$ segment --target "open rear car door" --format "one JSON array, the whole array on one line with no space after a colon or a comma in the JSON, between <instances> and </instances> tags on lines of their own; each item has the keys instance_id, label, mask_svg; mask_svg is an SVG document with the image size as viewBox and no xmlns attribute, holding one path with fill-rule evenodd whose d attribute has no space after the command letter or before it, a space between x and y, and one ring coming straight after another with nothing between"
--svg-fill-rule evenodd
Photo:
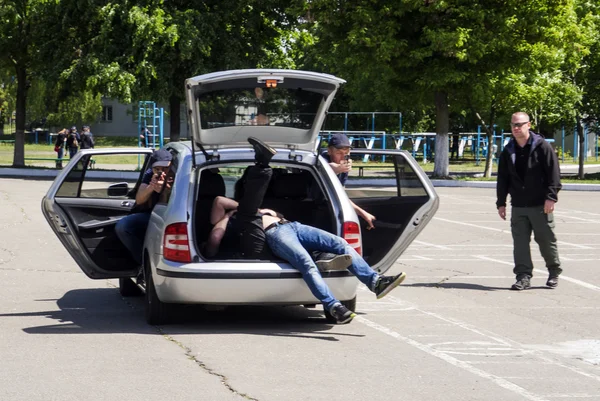
<instances>
[{"instance_id":1,"label":"open rear car door","mask_svg":"<svg viewBox=\"0 0 600 401\"><path fill-rule=\"evenodd\" d=\"M360 218L361 226L363 257L377 272L384 273L389 269L433 217L439 205L439 199L430 180L411 155L405 151L353 149L351 153L353 161L353 166L346 187L346 192L354 204L375 216L375 229L367 230L366 222ZM368 159L369 163L361 162Z\"/></svg>"},{"instance_id":2,"label":"open rear car door","mask_svg":"<svg viewBox=\"0 0 600 401\"><path fill-rule=\"evenodd\" d=\"M135 276L138 268L127 250L116 236L114 228L118 220L131 212L135 204L135 194L138 188L152 149L141 148L122 149L86 150L77 153L54 181L41 203L42 211L53 231L84 273L92 279L127 277ZM92 159L96 168L110 171L98 171L90 168ZM136 171L137 166L141 166L141 171Z\"/></svg>"}]
</instances>

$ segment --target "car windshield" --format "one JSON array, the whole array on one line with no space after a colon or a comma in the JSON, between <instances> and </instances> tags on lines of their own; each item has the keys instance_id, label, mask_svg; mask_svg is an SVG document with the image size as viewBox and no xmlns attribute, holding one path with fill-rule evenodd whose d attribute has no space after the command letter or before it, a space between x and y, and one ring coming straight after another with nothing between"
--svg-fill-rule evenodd
<instances>
[{"instance_id":1,"label":"car windshield","mask_svg":"<svg viewBox=\"0 0 600 401\"><path fill-rule=\"evenodd\" d=\"M317 112L324 98L323 94L299 88L292 88L280 87L270 88L257 86L250 88L236 88L206 92L199 95L197 99L200 113L201 129L207 129L231 126L246 126L251 125L274 126L281 126L306 130L311 128Z\"/></svg>"}]
</instances>

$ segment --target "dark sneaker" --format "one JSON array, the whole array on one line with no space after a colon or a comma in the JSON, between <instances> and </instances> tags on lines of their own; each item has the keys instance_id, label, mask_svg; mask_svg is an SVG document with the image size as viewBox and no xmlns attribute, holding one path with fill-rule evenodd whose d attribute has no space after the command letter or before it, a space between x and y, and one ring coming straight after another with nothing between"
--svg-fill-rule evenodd
<instances>
[{"instance_id":1,"label":"dark sneaker","mask_svg":"<svg viewBox=\"0 0 600 401\"><path fill-rule=\"evenodd\" d=\"M517 281L512 285L511 289L519 291L527 289L531 287L530 280L530 276L526 275L520 275L518 276L517 277Z\"/></svg>"},{"instance_id":2,"label":"dark sneaker","mask_svg":"<svg viewBox=\"0 0 600 401\"><path fill-rule=\"evenodd\" d=\"M347 269L352 263L352 259L351 255L340 255L328 253L321 253L318 257L315 263L320 271L339 271Z\"/></svg>"},{"instance_id":3,"label":"dark sneaker","mask_svg":"<svg viewBox=\"0 0 600 401\"><path fill-rule=\"evenodd\" d=\"M340 303L336 303L331 309L329 313L334 317L338 324L345 324L350 322L356 315L356 314Z\"/></svg>"},{"instance_id":4,"label":"dark sneaker","mask_svg":"<svg viewBox=\"0 0 600 401\"><path fill-rule=\"evenodd\" d=\"M557 287L558 283L558 276L550 275L546 283L546 286L553 288Z\"/></svg>"},{"instance_id":5,"label":"dark sneaker","mask_svg":"<svg viewBox=\"0 0 600 401\"><path fill-rule=\"evenodd\" d=\"M255 151L255 160L258 165L264 166L268 166L269 163L272 157L277 153L275 149L269 146L262 141L258 139L253 137L249 137L248 141L253 147Z\"/></svg>"},{"instance_id":6,"label":"dark sneaker","mask_svg":"<svg viewBox=\"0 0 600 401\"><path fill-rule=\"evenodd\" d=\"M377 297L377 299L381 299L385 296L401 283L403 282L406 277L405 273L401 272L401 273L395 276L380 276L375 286L374 291Z\"/></svg>"}]
</instances>

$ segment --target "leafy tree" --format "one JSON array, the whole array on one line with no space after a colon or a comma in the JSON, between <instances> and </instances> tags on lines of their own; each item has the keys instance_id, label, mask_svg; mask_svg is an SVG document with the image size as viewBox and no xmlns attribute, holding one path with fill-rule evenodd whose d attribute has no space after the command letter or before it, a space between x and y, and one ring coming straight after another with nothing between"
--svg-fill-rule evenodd
<instances>
[{"instance_id":1,"label":"leafy tree","mask_svg":"<svg viewBox=\"0 0 600 401\"><path fill-rule=\"evenodd\" d=\"M339 75L348 78L354 96L365 96L386 105L404 110L426 109L435 105L436 125L435 176L448 176L448 136L450 105L458 109L469 107L477 113L483 108L490 111L486 118L489 136L497 114L508 109L511 80L541 76L545 73L554 71L564 60L564 43L562 39L566 28L574 22L574 0L552 1L532 0L503 2L458 0L438 1L434 0L368 1L314 0L308 4L316 22L315 31L322 54L329 54L327 61Z\"/></svg>"}]
</instances>

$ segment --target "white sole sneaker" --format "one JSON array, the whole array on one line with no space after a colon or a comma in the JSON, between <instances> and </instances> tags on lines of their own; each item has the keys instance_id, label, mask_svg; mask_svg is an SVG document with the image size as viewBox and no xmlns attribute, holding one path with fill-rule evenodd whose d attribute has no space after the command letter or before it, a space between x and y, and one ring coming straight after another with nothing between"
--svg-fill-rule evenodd
<instances>
[{"instance_id":1,"label":"white sole sneaker","mask_svg":"<svg viewBox=\"0 0 600 401\"><path fill-rule=\"evenodd\" d=\"M331 259L323 260L318 260L315 262L317 267L320 271L342 271L347 269L352 263L352 256L345 254L343 255L337 255Z\"/></svg>"},{"instance_id":2,"label":"white sole sneaker","mask_svg":"<svg viewBox=\"0 0 600 401\"><path fill-rule=\"evenodd\" d=\"M380 299L387 295L390 292L405 280L406 276L406 275L403 271L394 281L379 294L377 295L377 299Z\"/></svg>"}]
</instances>

